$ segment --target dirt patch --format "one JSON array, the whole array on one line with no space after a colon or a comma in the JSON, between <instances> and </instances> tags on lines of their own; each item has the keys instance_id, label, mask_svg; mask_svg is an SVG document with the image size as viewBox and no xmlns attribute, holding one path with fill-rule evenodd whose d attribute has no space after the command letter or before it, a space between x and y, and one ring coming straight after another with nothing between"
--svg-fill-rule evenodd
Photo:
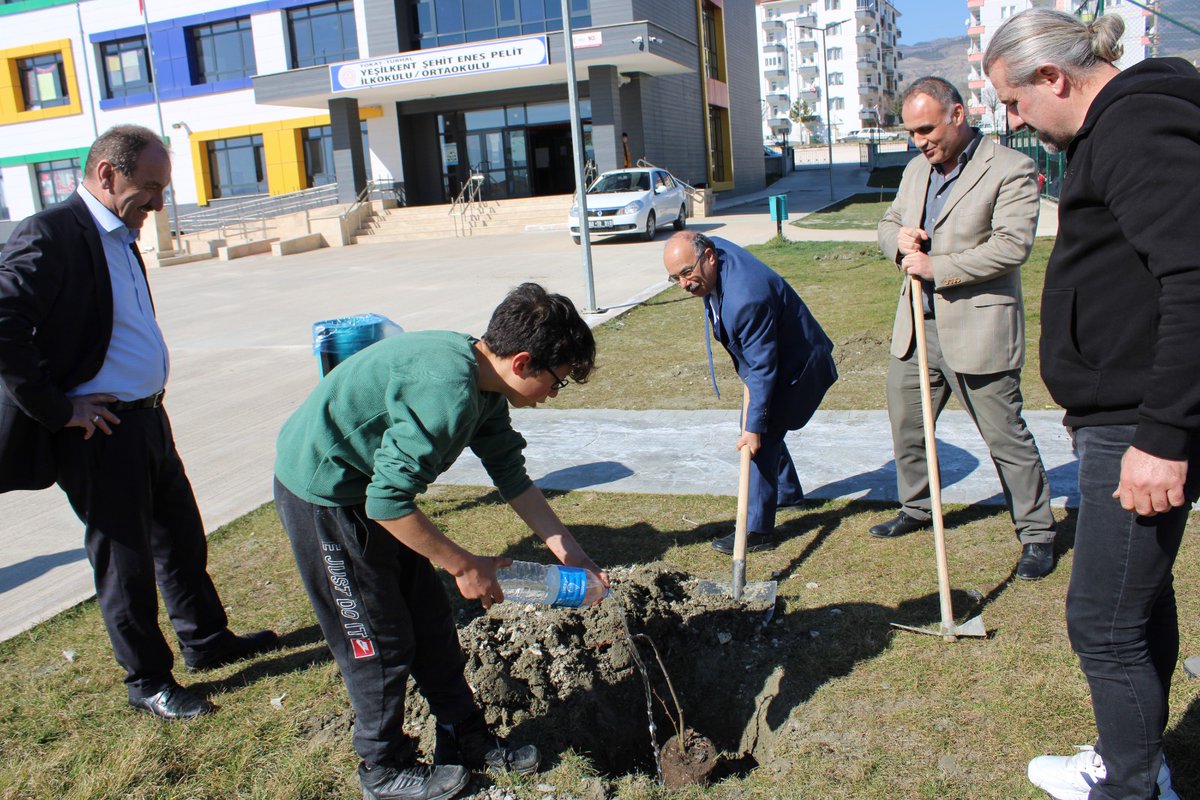
<instances>
[{"instance_id":1,"label":"dirt patch","mask_svg":"<svg viewBox=\"0 0 1200 800\"><path fill-rule=\"evenodd\" d=\"M702 782L712 775L719 760L743 770L769 759L774 736L762 710L775 695L769 687L746 685L747 670L769 670L781 642L771 638L763 611L749 611L726 596L698 595L689 575L658 564L612 571L613 593L598 608L558 609L503 603L461 627L459 637L468 656L467 677L490 724L515 741L532 742L542 747L547 767L567 748L587 755L599 770L611 776L639 772L658 776L658 751L665 746L675 781ZM424 699L412 688L408 700L409 720L424 724L420 732L422 751L432 751L433 728ZM621 620L622 612L636 643L633 650ZM679 731L687 731L681 748ZM637 662L645 664L645 679Z\"/></svg>"}]
</instances>

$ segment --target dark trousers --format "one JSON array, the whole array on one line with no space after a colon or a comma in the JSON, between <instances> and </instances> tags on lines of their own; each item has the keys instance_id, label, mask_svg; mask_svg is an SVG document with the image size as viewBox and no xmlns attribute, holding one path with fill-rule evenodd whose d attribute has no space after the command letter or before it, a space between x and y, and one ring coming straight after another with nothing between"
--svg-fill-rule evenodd
<instances>
[{"instance_id":1,"label":"dark trousers","mask_svg":"<svg viewBox=\"0 0 1200 800\"><path fill-rule=\"evenodd\" d=\"M1099 736L1097 746L1106 766L1107 779L1091 791L1090 800L1123 800L1158 797L1156 781L1162 755L1162 737L1167 722L1170 681L1178 655L1179 643L1172 570L1192 501L1196 500L1200 459L1190 459L1187 492L1188 506L1146 518L1124 510L1112 494L1118 485L1122 458L1133 439L1137 426L1097 426L1075 429L1075 443L1079 457L1080 503L1072 571L1066 606L1069 638L1088 682Z\"/></svg>"},{"instance_id":2,"label":"dark trousers","mask_svg":"<svg viewBox=\"0 0 1200 800\"><path fill-rule=\"evenodd\" d=\"M379 524L367 518L363 506L322 507L299 498L276 480L274 486L276 508L292 545L301 578L348 691L355 714L354 747L365 762L400 767L413 758L413 743L403 732L407 684L410 673L440 723L453 724L466 720L475 710L473 696L464 676L465 661L445 591L430 561L401 544Z\"/></svg>"},{"instance_id":3,"label":"dark trousers","mask_svg":"<svg viewBox=\"0 0 1200 800\"><path fill-rule=\"evenodd\" d=\"M794 463L784 440L787 429L770 429L761 435L760 449L751 462L751 470L747 519L747 531L769 533L774 532L777 506L795 504L803 499L803 492Z\"/></svg>"},{"instance_id":4,"label":"dark trousers","mask_svg":"<svg viewBox=\"0 0 1200 800\"><path fill-rule=\"evenodd\" d=\"M122 411L111 435L98 432L84 441L82 429L68 428L56 435L57 480L75 512L85 524L85 548L93 569L98 602L119 664L126 670L126 684L131 699L146 698L173 684L171 673L173 654L158 624L157 585L184 653L200 652L226 634L227 616L206 568L207 545L199 510L176 448L164 408Z\"/></svg>"}]
</instances>

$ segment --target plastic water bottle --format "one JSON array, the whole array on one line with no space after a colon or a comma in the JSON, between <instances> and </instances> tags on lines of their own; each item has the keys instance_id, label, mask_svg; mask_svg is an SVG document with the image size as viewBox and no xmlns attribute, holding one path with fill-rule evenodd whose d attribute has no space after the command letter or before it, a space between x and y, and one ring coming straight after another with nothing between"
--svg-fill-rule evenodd
<instances>
[{"instance_id":1,"label":"plastic water bottle","mask_svg":"<svg viewBox=\"0 0 1200 800\"><path fill-rule=\"evenodd\" d=\"M560 607L576 607L593 604L606 596L608 591L597 575L583 568L514 561L511 566L497 570L497 577L505 596L505 600L510 602L539 604Z\"/></svg>"}]
</instances>

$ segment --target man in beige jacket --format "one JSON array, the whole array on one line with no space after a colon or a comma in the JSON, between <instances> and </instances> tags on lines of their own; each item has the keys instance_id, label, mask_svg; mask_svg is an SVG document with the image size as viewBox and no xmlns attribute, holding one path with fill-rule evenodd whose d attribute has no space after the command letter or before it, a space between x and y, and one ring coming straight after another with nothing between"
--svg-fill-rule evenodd
<instances>
[{"instance_id":1,"label":"man in beige jacket","mask_svg":"<svg viewBox=\"0 0 1200 800\"><path fill-rule=\"evenodd\" d=\"M1025 356L1020 268L1032 249L1039 208L1035 162L986 138L969 125L960 93L941 78L921 78L904 92L902 114L905 126L922 154L907 165L896 198L879 225L878 236L884 254L895 262L904 277L893 332L887 390L901 510L895 518L870 528L873 537L892 538L930 526L931 505L924 446L919 374L909 276L921 279L925 327L935 417L955 393L986 441L1003 487L1023 550L1014 575L1036 581L1053 570L1054 525L1047 477L1033 438L1022 417L1020 370Z\"/></svg>"}]
</instances>

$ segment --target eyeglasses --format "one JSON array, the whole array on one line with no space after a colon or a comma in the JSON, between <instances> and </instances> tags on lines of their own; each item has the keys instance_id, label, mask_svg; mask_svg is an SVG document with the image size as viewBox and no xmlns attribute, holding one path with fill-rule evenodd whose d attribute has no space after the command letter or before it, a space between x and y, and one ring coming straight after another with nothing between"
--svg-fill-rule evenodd
<instances>
[{"instance_id":1,"label":"eyeglasses","mask_svg":"<svg viewBox=\"0 0 1200 800\"><path fill-rule=\"evenodd\" d=\"M692 265L676 273L669 273L667 278L670 283L679 284L683 280L689 278L698 267L708 251L706 249Z\"/></svg>"},{"instance_id":2,"label":"eyeglasses","mask_svg":"<svg viewBox=\"0 0 1200 800\"><path fill-rule=\"evenodd\" d=\"M561 378L551 369L547 366L546 370L555 379L554 383L550 386L551 391L559 391L569 385L569 379L565 378Z\"/></svg>"}]
</instances>

